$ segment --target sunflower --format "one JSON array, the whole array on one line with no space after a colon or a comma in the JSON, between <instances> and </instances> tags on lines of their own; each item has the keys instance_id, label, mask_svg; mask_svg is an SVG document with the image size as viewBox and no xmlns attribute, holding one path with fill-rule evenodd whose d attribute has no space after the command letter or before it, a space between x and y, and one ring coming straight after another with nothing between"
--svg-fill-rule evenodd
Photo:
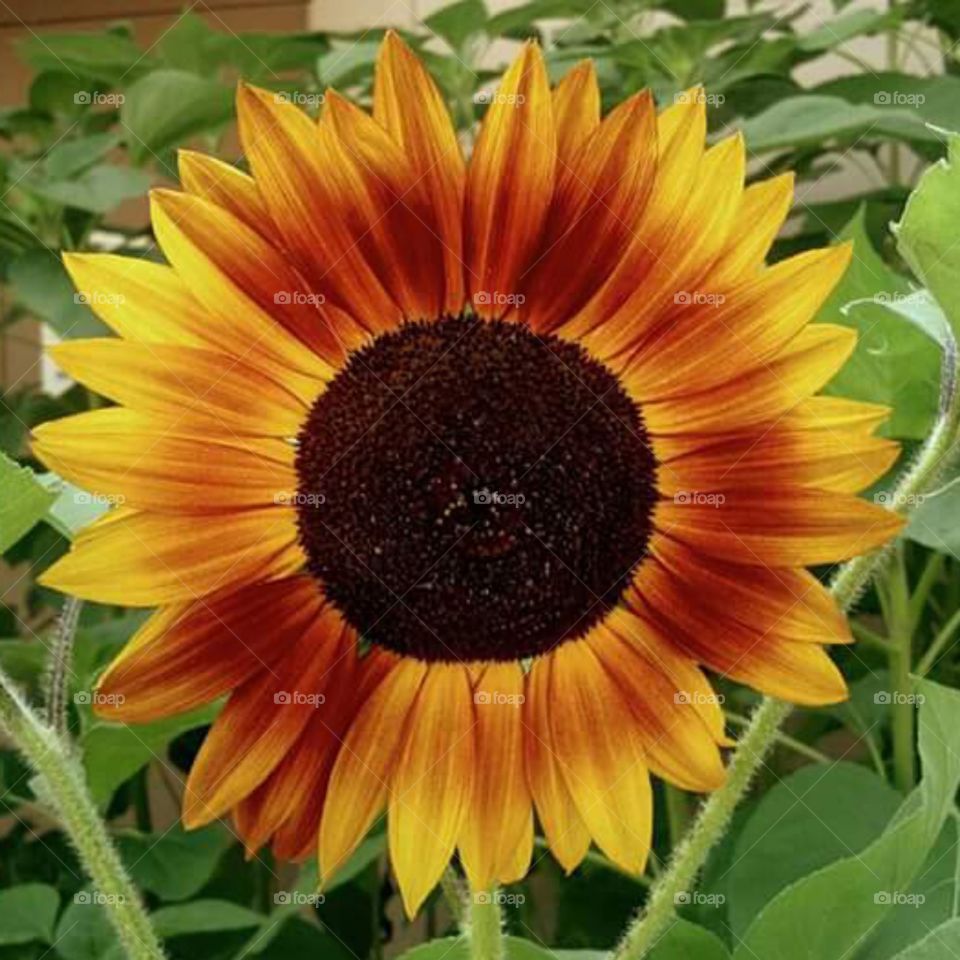
<instances>
[{"instance_id":1,"label":"sunflower","mask_svg":"<svg viewBox=\"0 0 960 960\"><path fill-rule=\"evenodd\" d=\"M467 164L440 93L416 56L391 32L380 49L371 115L330 91L317 122L283 96L241 85L238 125L250 174L193 151L181 154L182 191L152 194L152 225L168 265L113 255L67 255L73 281L118 336L57 346L62 368L117 404L37 428L36 453L65 478L122 504L85 530L42 582L91 601L158 608L100 680L96 709L113 721L149 722L228 696L189 774L182 817L190 828L229 814L251 853L268 843L282 859L318 854L323 879L334 875L386 809L390 857L408 913L417 911L456 851L474 890L522 878L532 859L535 811L552 854L571 871L593 843L626 871L643 870L652 832L651 772L688 790L707 791L723 782L724 716L705 669L804 705L844 698L844 681L822 645L850 641L846 620L805 566L835 562L884 543L899 527L895 517L854 495L890 468L898 448L872 435L886 409L816 394L855 346L851 329L809 322L847 266L848 246L809 251L767 267L764 258L792 202L789 175L744 186L744 144L738 135L705 147L705 96L695 88L659 113L644 91L602 117L594 67L581 63L551 89L539 48L526 44L493 95Z\"/></svg>"}]
</instances>

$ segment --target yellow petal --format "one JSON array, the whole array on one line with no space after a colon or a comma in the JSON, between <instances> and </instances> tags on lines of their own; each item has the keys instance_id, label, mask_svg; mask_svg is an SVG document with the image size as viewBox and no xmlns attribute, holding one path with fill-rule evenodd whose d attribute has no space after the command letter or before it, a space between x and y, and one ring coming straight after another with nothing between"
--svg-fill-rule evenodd
<instances>
[{"instance_id":1,"label":"yellow petal","mask_svg":"<svg viewBox=\"0 0 960 960\"><path fill-rule=\"evenodd\" d=\"M85 529L75 540L72 550L41 575L40 584L85 599L128 606L151 606L187 600L254 579L271 580L291 575L301 568L305 560L297 539L295 508L273 505L269 508L202 516L161 515L118 510Z\"/></svg>"},{"instance_id":2,"label":"yellow petal","mask_svg":"<svg viewBox=\"0 0 960 960\"><path fill-rule=\"evenodd\" d=\"M389 30L378 55L374 91L373 116L401 147L434 205L436 227L443 249L445 284L444 303L447 314L457 315L462 311L465 297L462 227L466 174L464 159L444 100L427 70L395 31Z\"/></svg>"},{"instance_id":3,"label":"yellow petal","mask_svg":"<svg viewBox=\"0 0 960 960\"><path fill-rule=\"evenodd\" d=\"M386 804L388 785L406 734L408 717L424 679L427 665L410 657L399 660L364 704L346 736L332 772L319 832L319 858L321 877L327 883L354 851Z\"/></svg>"},{"instance_id":4,"label":"yellow petal","mask_svg":"<svg viewBox=\"0 0 960 960\"><path fill-rule=\"evenodd\" d=\"M600 123L601 107L601 96L593 60L584 60L567 72L554 89L552 99L556 129L558 161L562 167L569 165L579 150Z\"/></svg>"},{"instance_id":5,"label":"yellow petal","mask_svg":"<svg viewBox=\"0 0 960 960\"><path fill-rule=\"evenodd\" d=\"M431 663L408 721L408 726L390 784L388 826L390 857L407 914L412 918L435 885L450 860L459 836L472 786L474 755L475 720L468 675L462 664Z\"/></svg>"},{"instance_id":6,"label":"yellow petal","mask_svg":"<svg viewBox=\"0 0 960 960\"><path fill-rule=\"evenodd\" d=\"M474 686L473 700L476 705L476 759L471 792L459 843L461 859L473 890L486 890L495 882L507 883L517 880L517 872L524 873L532 854L532 803L526 783L523 756L522 708L524 696L524 678L519 662L503 662L488 665Z\"/></svg>"},{"instance_id":7,"label":"yellow petal","mask_svg":"<svg viewBox=\"0 0 960 960\"><path fill-rule=\"evenodd\" d=\"M556 158L556 138L549 86L542 55L538 47L528 42L504 76L485 117L470 162L466 200L466 254L469 284L475 311L483 318L505 313L502 298L517 294L521 277L534 256L553 193Z\"/></svg>"},{"instance_id":8,"label":"yellow petal","mask_svg":"<svg viewBox=\"0 0 960 960\"><path fill-rule=\"evenodd\" d=\"M550 712L554 743L565 781L579 813L599 848L613 861L629 872L639 874L644 870L650 846L652 830L652 797L649 776L639 735L623 696L586 643L569 641L548 654L553 661L551 689L553 696Z\"/></svg>"},{"instance_id":9,"label":"yellow petal","mask_svg":"<svg viewBox=\"0 0 960 960\"><path fill-rule=\"evenodd\" d=\"M35 454L49 467L64 478L98 494L109 495L134 508L177 513L212 513L267 505L292 496L298 483L294 467L294 446L282 440L267 438L214 439L208 436L177 434L168 423L125 408L108 408L49 422L34 429L32 445Z\"/></svg>"},{"instance_id":10,"label":"yellow petal","mask_svg":"<svg viewBox=\"0 0 960 960\"><path fill-rule=\"evenodd\" d=\"M536 659L527 678L527 690L523 713L525 759L529 786L543 830L551 852L568 874L579 865L590 845L590 834L574 803L561 768L566 761L557 751L551 725L551 712L555 707L551 691L551 674L553 658L549 655Z\"/></svg>"}]
</instances>

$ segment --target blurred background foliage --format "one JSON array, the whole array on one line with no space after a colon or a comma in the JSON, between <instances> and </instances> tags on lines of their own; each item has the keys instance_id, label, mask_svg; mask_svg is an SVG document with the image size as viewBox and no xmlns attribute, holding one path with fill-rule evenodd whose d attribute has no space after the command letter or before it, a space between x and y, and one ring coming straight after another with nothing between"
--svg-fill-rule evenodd
<instances>
[{"instance_id":1,"label":"blurred background foliage","mask_svg":"<svg viewBox=\"0 0 960 960\"><path fill-rule=\"evenodd\" d=\"M828 389L893 407L887 433L905 442L905 459L930 429L937 407L940 349L908 296L915 287L888 231L924 167L944 154L944 130L960 130L960 6L952 0L914 0L875 10L840 2L815 29L798 27L804 8L792 5L727 12L723 0L597 3L593 0L535 0L492 14L480 0L463 0L436 12L406 38L426 57L467 143L513 41L538 37L554 80L585 56L596 61L606 107L647 86L663 105L695 83L706 84L711 135L739 126L746 136L752 179L793 168L798 174L797 202L774 256L851 237L855 261L819 319L858 326L862 336L854 358ZM59 251L95 249L155 257L143 199L149 187L176 181L176 150L189 144L240 162L234 126L234 86L240 77L312 104L331 85L368 104L380 28L356 33L230 34L187 12L152 47L142 48L122 22L101 33L33 33L17 49L34 74L26 102L0 112L0 280L5 290L3 328L36 318L61 339L109 334L88 306L77 299L60 263ZM911 669L952 687L960 678L954 639L960 627L960 488L949 487L922 506L888 578L862 605L855 627L862 644L836 653L853 688L850 702L832 709L797 712L724 845L712 858L698 897L679 907L683 919L656 949L655 959L775 956L736 948L773 897L820 869L839 866L888 836L890 818L919 776L912 704L892 703L888 691L909 689ZM95 722L85 701L97 675L143 619L141 613L86 604L81 611L71 682L70 724L95 797L114 826L121 850L175 958L380 958L449 932L452 918L437 896L413 927L402 920L385 860L382 828L376 829L321 904L306 907L290 892L315 890L314 868L274 864L266 853L247 863L226 824L186 834L175 823L180 786L216 707L141 728ZM31 426L102 402L77 385L54 392L16 384L0 396L0 547L6 564L0 604L0 664L32 694L39 690L63 600L33 582L103 506L47 473L28 454ZM84 873L33 789L31 774L11 751L0 750L0 960L99 960L120 955L100 907L89 903ZM545 853L506 911L513 956L539 957L528 941L549 943L554 951L610 949L650 881L626 878L595 854L569 879ZM946 814L913 847L922 864L905 884L925 902L911 910L890 910L846 957L887 960L958 915L960 869L950 774L938 786ZM696 799L674 792L659 799L652 876L684 826ZM733 731L753 705L753 694L721 683ZM809 66L827 55L842 60L844 76L811 84ZM840 168L849 172L841 196L814 201L815 185ZM849 50L864 35L884 44L883 70ZM445 942L418 947L410 960L456 958L458 949ZM942 773L949 759L926 756L922 767ZM958 719L946 709L929 723Z\"/></svg>"}]
</instances>

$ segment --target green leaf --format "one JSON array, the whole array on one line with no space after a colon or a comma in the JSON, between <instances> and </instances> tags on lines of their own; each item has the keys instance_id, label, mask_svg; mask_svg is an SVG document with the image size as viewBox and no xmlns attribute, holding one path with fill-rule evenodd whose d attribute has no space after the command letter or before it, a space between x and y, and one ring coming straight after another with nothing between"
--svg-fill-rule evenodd
<instances>
[{"instance_id":1,"label":"green leaf","mask_svg":"<svg viewBox=\"0 0 960 960\"><path fill-rule=\"evenodd\" d=\"M650 960L709 960L729 960L730 954L725 945L716 934L700 926L678 918L661 938L650 954Z\"/></svg>"},{"instance_id":2,"label":"green leaf","mask_svg":"<svg viewBox=\"0 0 960 960\"><path fill-rule=\"evenodd\" d=\"M814 92L821 95L840 97L851 103L882 107L886 111L898 110L909 114L915 119L904 129L917 139L939 143L942 138L937 132L923 128L922 124L927 123L950 130L960 129L960 77L949 75L927 77L887 72L875 73L859 73L831 81L816 88Z\"/></svg>"},{"instance_id":3,"label":"green leaf","mask_svg":"<svg viewBox=\"0 0 960 960\"><path fill-rule=\"evenodd\" d=\"M101 164L87 170L70 180L45 180L32 178L22 184L33 193L62 205L99 214L104 214L114 209L125 200L145 194L150 185L150 177L143 171L124 166Z\"/></svg>"},{"instance_id":4,"label":"green leaf","mask_svg":"<svg viewBox=\"0 0 960 960\"><path fill-rule=\"evenodd\" d=\"M147 74L128 88L120 113L120 121L132 162L140 164L200 133L219 131L234 115L234 91L216 81L183 70L161 69Z\"/></svg>"},{"instance_id":5,"label":"green leaf","mask_svg":"<svg viewBox=\"0 0 960 960\"><path fill-rule=\"evenodd\" d=\"M943 309L960 340L960 249L956 244L957 226L960 220L960 137L952 133L949 138L947 158L928 168L909 197L901 221L893 228L898 240L898 249L918 278L926 286Z\"/></svg>"},{"instance_id":6,"label":"green leaf","mask_svg":"<svg viewBox=\"0 0 960 960\"><path fill-rule=\"evenodd\" d=\"M54 180L69 179L86 170L119 144L120 138L114 133L103 133L59 142L46 154L43 165L48 176Z\"/></svg>"},{"instance_id":7,"label":"green leaf","mask_svg":"<svg viewBox=\"0 0 960 960\"><path fill-rule=\"evenodd\" d=\"M960 955L960 918L954 917L932 930L921 940L896 955L895 960L941 960Z\"/></svg>"},{"instance_id":8,"label":"green leaf","mask_svg":"<svg viewBox=\"0 0 960 960\"><path fill-rule=\"evenodd\" d=\"M466 938L447 937L423 943L403 953L400 960L470 960L469 944ZM508 936L504 937L506 960L553 960L551 958L578 955L587 960L593 951L556 951L519 937Z\"/></svg>"},{"instance_id":9,"label":"green leaf","mask_svg":"<svg viewBox=\"0 0 960 960\"><path fill-rule=\"evenodd\" d=\"M317 70L320 83L327 87L346 87L365 79L369 80L372 76L373 66L376 61L380 47L379 42L369 41L362 41L346 43L342 41L336 41L331 44L331 49L317 59Z\"/></svg>"},{"instance_id":10,"label":"green leaf","mask_svg":"<svg viewBox=\"0 0 960 960\"><path fill-rule=\"evenodd\" d=\"M888 311L882 303L865 303L861 301L877 299L885 304L909 297L911 289L907 280L889 268L873 248L865 231L864 214L862 210L841 233L842 238L853 240L854 254L850 267L818 314L816 320L855 327L860 335L853 355L826 388L825 393L891 406L893 413L881 432L893 437L915 439L925 438L935 419L938 404L940 363L940 351L924 332ZM847 304L860 301L859 306L848 311Z\"/></svg>"},{"instance_id":11,"label":"green leaf","mask_svg":"<svg viewBox=\"0 0 960 960\"><path fill-rule=\"evenodd\" d=\"M263 919L263 915L242 906L223 900L197 900L191 902L162 908L151 914L151 921L156 931L163 939L188 934L217 932L247 929L259 925Z\"/></svg>"},{"instance_id":12,"label":"green leaf","mask_svg":"<svg viewBox=\"0 0 960 960\"><path fill-rule=\"evenodd\" d=\"M110 83L117 83L150 69L154 62L140 50L130 37L111 32L95 33L90 32L57 34L44 32L42 37L34 33L17 44L20 54L34 69L64 71L77 78L77 93L90 93L89 87L80 87L80 81L93 79Z\"/></svg>"},{"instance_id":13,"label":"green leaf","mask_svg":"<svg viewBox=\"0 0 960 960\"><path fill-rule=\"evenodd\" d=\"M848 312L865 304L877 304L905 319L924 332L932 340L948 353L956 349L956 340L949 322L939 305L927 290L917 290L908 294L887 298L880 296L861 301L854 301L846 305L845 310Z\"/></svg>"},{"instance_id":14,"label":"green leaf","mask_svg":"<svg viewBox=\"0 0 960 960\"><path fill-rule=\"evenodd\" d=\"M742 935L764 905L783 889L802 877L837 860L858 852L879 836L897 808L900 795L874 772L856 764L839 762L829 766L813 765L802 768L786 777L764 795L737 838L727 884L728 918L735 938Z\"/></svg>"},{"instance_id":15,"label":"green leaf","mask_svg":"<svg viewBox=\"0 0 960 960\"><path fill-rule=\"evenodd\" d=\"M212 877L222 854L232 841L231 835L220 826L215 824L199 830L187 832L176 826L160 834L125 833L118 837L119 848L132 878L137 885L167 901L185 900L200 891Z\"/></svg>"},{"instance_id":16,"label":"green leaf","mask_svg":"<svg viewBox=\"0 0 960 960\"><path fill-rule=\"evenodd\" d=\"M783 100L743 123L743 131L749 149L756 153L812 147L822 150L826 144L845 145L873 134L873 140L897 132L905 140L911 132L919 136L923 134L924 127L915 116L906 110L881 109L874 106L851 104L842 98L813 94L808 94Z\"/></svg>"},{"instance_id":17,"label":"green leaf","mask_svg":"<svg viewBox=\"0 0 960 960\"><path fill-rule=\"evenodd\" d=\"M534 33L533 25L539 21L549 19L578 17L597 7L589 0L532 0L530 2L510 7L491 17L486 26L487 33L492 37L507 36L517 38L524 38Z\"/></svg>"},{"instance_id":18,"label":"green leaf","mask_svg":"<svg viewBox=\"0 0 960 960\"><path fill-rule=\"evenodd\" d=\"M79 531L107 512L111 505L109 498L95 496L64 480L54 473L49 472L38 476L38 480L53 496L53 501L44 519L56 530L71 541Z\"/></svg>"},{"instance_id":19,"label":"green leaf","mask_svg":"<svg viewBox=\"0 0 960 960\"><path fill-rule=\"evenodd\" d=\"M63 913L57 925L55 941L57 955L65 960L122 960L125 956L102 905L95 900L95 895L85 889L74 896L74 900Z\"/></svg>"},{"instance_id":20,"label":"green leaf","mask_svg":"<svg viewBox=\"0 0 960 960\"><path fill-rule=\"evenodd\" d=\"M0 945L5 946L40 941L48 944L53 942L56 918L60 903L60 895L55 888L44 884L30 883L11 887L0 892Z\"/></svg>"},{"instance_id":21,"label":"green leaf","mask_svg":"<svg viewBox=\"0 0 960 960\"><path fill-rule=\"evenodd\" d=\"M819 53L841 45L854 37L862 35L872 35L897 25L903 18L901 10L881 11L866 9L851 12L839 17L832 18L822 26L803 35L798 40L798 48L806 52Z\"/></svg>"},{"instance_id":22,"label":"green leaf","mask_svg":"<svg viewBox=\"0 0 960 960\"><path fill-rule=\"evenodd\" d=\"M952 808L960 777L960 755L952 747L960 717L960 693L925 680L915 687L922 700L919 712L919 748L924 776L918 788L908 796L882 835L858 855L844 858L795 882L767 904L749 927L734 954L735 960L839 960L850 957L852 951L891 911L898 908L933 847Z\"/></svg>"},{"instance_id":23,"label":"green leaf","mask_svg":"<svg viewBox=\"0 0 960 960\"><path fill-rule=\"evenodd\" d=\"M424 23L431 31L445 40L454 51L463 51L471 37L484 32L489 16L483 0L459 0L459 2L443 7L426 18Z\"/></svg>"},{"instance_id":24,"label":"green leaf","mask_svg":"<svg viewBox=\"0 0 960 960\"><path fill-rule=\"evenodd\" d=\"M109 335L109 330L96 317L85 303L82 294L78 294L63 266L58 254L43 248L25 252L11 263L8 278L12 288L14 299L39 318L47 322L59 336L66 338L91 337Z\"/></svg>"},{"instance_id":25,"label":"green leaf","mask_svg":"<svg viewBox=\"0 0 960 960\"><path fill-rule=\"evenodd\" d=\"M960 553L960 477L956 477L947 485L932 495L926 495L911 513L904 535L913 541L940 552L955 554Z\"/></svg>"},{"instance_id":26,"label":"green leaf","mask_svg":"<svg viewBox=\"0 0 960 960\"><path fill-rule=\"evenodd\" d=\"M81 704L85 729L79 741L91 795L99 805L107 805L116 788L153 760L164 755L168 744L180 734L212 722L220 708L220 704L213 704L191 712L152 723L134 726L110 724L93 719L87 704Z\"/></svg>"},{"instance_id":27,"label":"green leaf","mask_svg":"<svg viewBox=\"0 0 960 960\"><path fill-rule=\"evenodd\" d=\"M55 497L39 483L33 471L17 463L0 452L0 489L4 490L0 501L0 555L23 537L47 512Z\"/></svg>"}]
</instances>

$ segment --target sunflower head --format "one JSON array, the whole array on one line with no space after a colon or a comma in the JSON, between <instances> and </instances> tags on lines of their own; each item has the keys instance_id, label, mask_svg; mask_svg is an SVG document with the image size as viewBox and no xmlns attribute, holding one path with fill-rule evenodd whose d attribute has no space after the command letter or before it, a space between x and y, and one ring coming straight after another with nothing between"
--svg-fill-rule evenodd
<instances>
[{"instance_id":1,"label":"sunflower head","mask_svg":"<svg viewBox=\"0 0 960 960\"><path fill-rule=\"evenodd\" d=\"M42 582L89 599L157 609L101 680L100 712L141 723L229 697L190 771L183 818L191 827L229 814L251 853L268 842L282 858L318 853L324 878L340 868L385 809L391 857L408 911L416 912L456 850L474 889L522 878L532 859L535 815L555 858L571 871L593 843L625 870L643 870L652 831L650 772L690 790L710 790L723 780L724 718L707 669L806 705L841 700L846 688L823 645L850 640L845 621L806 566L836 562L885 542L900 522L855 495L890 467L898 448L872 435L885 409L816 395L852 351L853 331L810 321L848 264L848 246L809 251L767 267L764 258L791 204L789 175L744 186L744 144L738 135L706 147L703 92L693 89L658 113L649 93L635 95L603 117L594 67L582 63L551 88L539 48L527 43L490 99L468 163L437 88L415 55L391 32L379 56L372 115L330 92L316 121L280 96L244 85L237 94L240 132L249 173L191 151L181 155L182 192L156 191L152 225L168 265L108 255L69 255L66 266L94 306L118 337L60 345L55 354L66 371L117 404L38 428L35 452L64 477L125 504L84 531Z\"/></svg>"}]
</instances>

